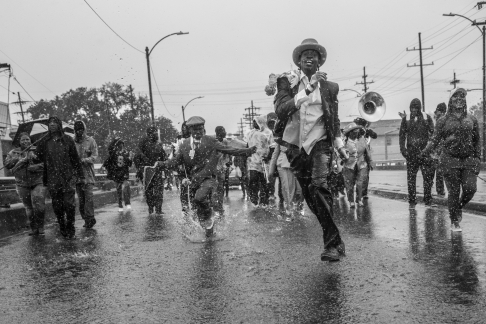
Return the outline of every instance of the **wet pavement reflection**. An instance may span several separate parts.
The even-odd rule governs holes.
[[[0,241],[0,317],[2,323],[310,323],[320,322],[344,323],[482,323],[486,315],[486,217],[464,213],[463,233],[452,233],[446,208],[426,208],[419,204],[415,211],[409,211],[408,203],[371,196],[364,207],[353,208],[342,198],[335,201],[336,220],[346,244],[347,256],[337,263],[322,263],[319,258],[322,251],[322,232],[316,219],[308,210],[290,222],[283,220],[276,210],[254,209],[247,201],[241,200],[241,191],[231,191],[226,203],[226,214],[217,221],[214,238],[205,239],[204,234],[189,226],[182,217],[177,192],[166,193],[163,216],[149,216],[143,203],[135,199],[132,212],[118,213],[115,204],[97,211],[98,223],[93,231],[82,229],[81,222],[77,222],[77,240],[63,241],[55,226],[49,226],[44,237],[13,236]]]

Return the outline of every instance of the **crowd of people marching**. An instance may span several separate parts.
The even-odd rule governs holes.
[[[251,129],[242,140],[228,140],[223,126],[217,126],[214,137],[206,135],[205,120],[198,116],[191,117],[183,124],[176,145],[168,149],[161,142],[157,126],[149,127],[135,154],[126,150],[123,138],[114,138],[108,146],[109,155],[102,165],[107,171],[107,178],[115,182],[118,195],[119,212],[131,210],[129,172],[133,164],[136,168],[136,178],[142,183],[149,214],[163,215],[164,189],[170,189],[174,180],[180,192],[181,209],[184,214],[192,214],[210,235],[214,224],[215,214],[224,214],[223,199],[227,186],[230,167],[236,168],[243,195],[257,208],[278,208],[288,222],[304,211],[304,200],[322,227],[324,251],[321,255],[322,261],[338,261],[345,253],[345,246],[334,220],[334,199],[346,195],[350,208],[360,208],[368,197],[369,174],[373,168],[369,141],[378,137],[365,119],[358,118],[341,129],[338,111],[338,84],[328,81],[326,73],[319,71],[328,56],[325,48],[313,39],[307,39],[295,48],[291,58],[299,69],[271,76],[265,91],[274,97],[275,112],[254,118]],[[75,191],[79,197],[78,206],[86,228],[90,229],[96,224],[93,196],[95,180],[94,164],[98,157],[98,148],[93,138],[86,135],[86,124],[80,120],[74,123],[75,139],[63,133],[61,121],[56,117],[50,117],[48,123],[48,135],[32,149],[29,133],[20,133],[20,147],[10,151],[5,165],[15,174],[18,192],[31,223],[31,235],[44,235],[45,191],[49,192],[62,236],[71,239],[75,238]],[[446,184],[452,230],[459,231],[463,208],[476,192],[476,176],[479,171],[479,131],[477,119],[467,113],[464,89],[457,89],[451,93],[449,105],[441,104],[437,107],[435,127],[432,117],[422,112],[420,99],[413,99],[410,105],[410,114],[401,113],[400,149],[407,162],[407,173],[410,209],[414,209],[417,202],[415,186],[418,169],[422,170],[424,178],[424,201],[427,206],[433,206],[431,191],[433,180],[436,174],[438,195],[445,195],[443,180]]]

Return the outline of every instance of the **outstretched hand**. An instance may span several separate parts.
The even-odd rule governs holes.
[[[403,119],[404,117],[405,119],[407,115],[405,111],[405,110],[402,112],[398,112],[399,116]]]

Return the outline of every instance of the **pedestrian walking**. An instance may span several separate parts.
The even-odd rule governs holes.
[[[183,181],[183,185],[188,186],[192,206],[196,211],[197,216],[201,226],[208,231],[212,230],[213,225],[211,197],[214,193],[215,183],[217,175],[217,166],[219,159],[219,153],[235,155],[248,156],[255,152],[256,148],[238,149],[227,146],[213,137],[205,135],[205,121],[202,117],[194,116],[187,120],[187,125],[192,136],[184,141],[173,159],[157,163],[160,169],[174,169],[183,164],[187,173],[187,177]]]
[[[104,162],[103,167],[105,167],[107,171],[107,178],[115,182],[116,186],[118,201],[118,211],[123,213],[124,209],[123,202],[128,212],[131,210],[131,197],[129,177],[129,170],[133,163],[133,158],[132,153],[127,151],[124,147],[124,141],[119,137],[115,137],[109,145],[108,149],[109,155],[108,159]]]
[[[265,163],[264,159],[268,156],[272,139],[267,127],[266,116],[259,116],[253,119],[253,129],[248,133],[247,138],[248,145],[251,147],[256,145],[257,149],[256,152],[251,156],[248,162],[249,176],[249,186],[248,188],[250,200],[254,207],[259,206],[264,208],[268,206],[269,200],[268,183],[267,185],[268,175],[268,167]]]
[[[224,194],[224,189],[226,178],[226,173],[230,166],[231,162],[230,155],[222,153],[217,153],[219,157],[216,169],[216,184],[215,191],[213,197],[214,204],[213,209],[222,215],[224,212],[223,204]],[[215,130],[216,138],[221,144],[227,145],[225,128],[222,126],[217,126]]]
[[[57,218],[61,234],[68,239],[75,239],[75,184],[82,183],[85,177],[81,161],[77,152],[74,140],[69,136],[64,133],[61,120],[58,117],[52,116],[48,118],[48,136],[40,142],[36,149],[35,154],[40,162],[44,163],[43,178],[43,183],[47,188],[52,199],[52,204],[54,212]]]
[[[277,144],[273,153],[271,162],[270,163],[269,174],[275,174],[275,167],[278,171],[279,183],[280,190],[283,196],[284,207],[283,209],[286,221],[292,221],[294,218],[294,214],[299,213],[302,211],[304,197],[298,181],[296,177],[293,173],[286,155],[287,147]]]
[[[363,118],[359,117],[358,117],[354,119],[354,123],[364,128],[361,132],[368,146],[368,151],[371,152],[371,140],[373,139],[377,139],[377,133],[373,131],[370,127],[370,122],[369,122]],[[370,173],[373,169],[371,164],[369,165],[368,166],[368,176],[365,181],[363,185],[363,188],[362,199],[368,199],[368,189],[369,183]]]
[[[304,197],[309,207],[318,219],[323,231],[324,251],[321,255],[321,261],[338,261],[345,252],[345,246],[338,229],[333,220],[333,196],[328,184],[332,151],[334,145],[343,157],[347,158],[340,132],[340,123],[338,113],[338,101],[337,97],[339,90],[338,84],[327,81],[327,74],[318,70],[326,61],[327,53],[325,48],[314,39],[307,39],[294,49],[292,56],[294,63],[301,69],[282,74],[276,79],[277,93],[274,100],[276,112],[281,122],[285,127],[282,139],[286,144],[287,148],[286,154],[293,172],[297,177],[302,189]]]
[[[28,235],[44,235],[45,199],[46,188],[43,184],[43,171],[44,167],[43,163],[36,163],[34,153],[35,147],[31,146],[31,140],[28,133],[20,133],[20,146],[10,151],[7,155],[5,162],[5,167],[11,171],[15,177],[16,187],[17,192],[24,206],[25,211],[30,223],[31,232]]]
[[[442,143],[442,149],[439,161],[439,167],[444,177],[448,193],[448,206],[451,222],[451,231],[462,231],[460,224],[462,217],[462,209],[474,196],[477,189],[477,175],[479,174],[480,156],[480,142],[479,127],[477,119],[467,112],[466,90],[462,88],[456,88],[451,94],[446,114],[437,121],[434,134],[431,140],[427,146],[422,152],[421,156],[427,156]]]
[[[399,134],[399,138],[400,150],[407,163],[407,174],[408,194],[409,208],[414,210],[416,203],[416,179],[418,170],[420,169],[423,177],[424,197],[424,202],[426,206],[431,207],[437,206],[432,203],[432,196],[431,192],[433,184],[434,174],[434,164],[433,159],[429,156],[423,156],[419,154],[426,146],[434,131],[433,120],[429,115],[421,111],[422,107],[420,100],[416,98],[410,102],[410,115],[404,114],[401,123]]]
[[[432,153],[431,155],[434,161],[435,173],[435,182],[437,195],[440,197],[445,197],[445,192],[444,179],[441,168],[439,168],[439,161],[442,150],[442,143],[440,143]],[[435,120],[437,125],[438,120],[446,114],[447,108],[446,103],[440,103],[437,107],[434,113]]]
[[[78,155],[80,159],[84,175],[84,180],[79,178],[75,188],[78,196],[80,215],[86,223],[82,226],[88,229],[92,228],[96,223],[94,212],[94,205],[93,188],[96,181],[94,169],[94,163],[98,157],[98,149],[95,139],[86,135],[86,126],[84,122],[80,120],[74,122],[75,140],[75,144]]]
[[[154,209],[156,214],[161,215],[162,213],[164,182],[164,172],[159,168],[152,169],[157,163],[166,160],[166,154],[158,135],[158,128],[155,126],[151,126],[146,129],[147,136],[142,139],[139,145],[141,156],[141,162],[140,166],[149,172],[144,172],[143,175],[144,188],[145,196],[149,211],[149,214],[154,214]]]
[[[347,194],[348,201],[351,208],[354,208],[356,202],[360,206],[364,206],[362,198],[365,184],[369,175],[369,168],[372,160],[365,137],[361,136],[362,127],[353,122],[345,126],[343,133],[345,137],[345,148],[349,153],[349,159],[343,163],[343,173]],[[355,190],[356,192],[356,199],[355,196]]]

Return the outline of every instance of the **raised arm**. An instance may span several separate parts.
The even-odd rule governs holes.
[[[289,82],[285,76],[281,78],[277,79],[277,93],[275,96],[274,101],[275,111],[279,119],[283,120],[295,113],[298,109],[296,106],[292,93],[292,90]]]

